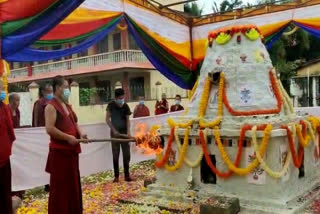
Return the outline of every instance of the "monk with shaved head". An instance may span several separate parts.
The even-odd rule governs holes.
[[[12,145],[15,139],[10,109],[4,102],[7,96],[4,87],[3,83],[0,79],[0,214],[13,214],[12,208],[11,187],[11,170],[10,157],[11,153]]]

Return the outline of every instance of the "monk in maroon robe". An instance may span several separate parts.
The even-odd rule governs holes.
[[[16,128],[20,128],[20,113],[19,109],[20,101],[20,97],[19,95],[14,93],[9,96],[9,105],[11,112],[11,114],[13,122],[13,127]]]
[[[139,104],[135,107],[134,111],[133,118],[145,117],[150,116],[150,112],[148,108],[144,103],[144,96],[140,96],[139,99]]]
[[[87,142],[87,137],[80,132],[77,122],[77,118],[70,105],[66,104],[70,94],[68,82],[63,77],[59,76],[55,78],[53,83],[54,97],[48,104],[45,110],[45,114],[46,128],[47,132],[50,136],[50,142],[48,158],[46,168],[46,172],[50,173],[50,188],[48,208],[48,214],[81,214],[83,211],[82,200],[82,196],[79,167],[79,154],[81,150],[79,142]]]
[[[169,107],[169,106],[168,102],[166,98],[166,94],[162,94],[162,99],[161,101],[157,101],[155,107],[155,115],[159,115],[168,113]]]
[[[7,105],[3,103],[6,97],[6,93],[5,93],[2,80],[0,83],[0,214],[12,214],[13,212],[12,207],[11,188],[11,170],[10,157],[11,153],[12,145],[15,139],[15,136],[12,122],[10,109]]]
[[[175,101],[175,105],[172,105],[170,109],[170,113],[171,112],[181,111],[185,109],[184,108],[181,104],[181,97],[180,95],[176,95]]]
[[[40,87],[40,94],[39,92],[40,98],[34,103],[33,112],[32,123],[32,127],[44,127],[45,125],[45,116],[44,114],[45,108],[48,103],[52,98],[53,100],[53,90],[51,85],[50,84],[46,84],[44,87]]]

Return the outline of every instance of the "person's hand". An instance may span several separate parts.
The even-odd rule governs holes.
[[[88,139],[87,134],[83,134],[82,136],[81,134],[81,139],[79,139],[83,141],[81,142],[86,144],[89,143]]]
[[[112,132],[115,137],[117,137],[121,134],[116,130],[113,130]]]
[[[78,140],[73,136],[70,135],[68,140],[67,140],[70,145],[75,145],[79,144]]]

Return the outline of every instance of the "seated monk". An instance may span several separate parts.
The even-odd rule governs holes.
[[[70,93],[68,82],[61,76],[57,76],[53,81],[54,98],[47,104],[45,111],[46,130],[50,137],[49,153],[47,161],[46,170],[50,175],[50,187],[48,207],[48,214],[79,214],[83,213],[81,185],[79,167],[79,154],[81,151],[80,142],[87,142],[87,138],[86,135],[82,135],[77,123],[77,118],[70,105],[67,104]]]
[[[161,101],[157,101],[155,107],[155,115],[159,115],[168,113],[169,107],[168,102],[166,98],[166,94],[164,92],[162,95],[162,99]]]
[[[139,96],[139,104],[135,107],[134,111],[133,118],[145,117],[150,116],[150,112],[147,106],[145,106],[144,101],[144,96]]]
[[[6,97],[6,93],[4,90],[4,86],[2,81],[0,79],[0,131],[1,129],[0,138],[0,214],[13,214],[12,206],[11,189],[12,191],[11,176],[11,170],[10,157],[13,143],[15,139],[15,133],[14,135],[13,125],[11,117],[11,113],[9,108],[4,102]]]
[[[184,108],[181,104],[181,97],[180,95],[176,95],[175,101],[175,105],[172,105],[170,109],[170,113],[171,112],[181,111],[185,109]]]

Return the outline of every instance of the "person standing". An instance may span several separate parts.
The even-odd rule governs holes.
[[[162,99],[161,101],[157,101],[155,107],[155,115],[159,115],[168,113],[169,107],[169,106],[168,102],[166,98],[166,94],[164,92],[162,95]]]
[[[4,90],[4,86],[2,81],[0,79],[0,131],[1,129],[0,138],[0,210],[1,214],[13,214],[12,206],[11,189],[12,191],[11,176],[11,169],[10,158],[12,147],[13,142],[15,141],[15,137],[11,115],[10,109],[4,102],[6,97],[6,93]]]
[[[150,112],[147,106],[145,106],[145,101],[144,96],[139,96],[139,104],[135,107],[134,111],[133,118],[145,117],[150,116]]]
[[[111,137],[116,138],[131,138],[130,131],[130,122],[129,118],[131,114],[131,111],[129,107],[125,102],[124,96],[125,94],[123,89],[115,89],[115,100],[110,102],[107,107],[106,120],[107,123],[110,128],[111,132]],[[124,167],[125,181],[129,182],[133,180],[132,179],[129,172],[130,152],[130,143],[126,142],[121,143],[113,142],[112,143],[113,166],[114,170],[114,183],[119,182],[119,162],[120,148],[121,146],[123,157],[123,163]]]
[[[11,112],[11,114],[13,122],[13,127],[16,128],[20,128],[20,113],[19,109],[20,101],[20,96],[18,94],[14,93],[9,95],[9,105]]]
[[[45,125],[45,118],[44,114],[45,108],[48,102],[53,99],[53,91],[52,84],[51,86],[48,82],[44,87],[40,87],[39,99],[35,102],[33,109],[32,127],[44,127]]]
[[[176,95],[175,100],[175,105],[172,105],[170,109],[170,113],[171,112],[181,111],[185,109],[184,108],[181,104],[181,97],[180,95]]]
[[[46,170],[50,175],[50,187],[48,209],[48,214],[79,214],[83,212],[82,199],[82,194],[79,167],[79,153],[81,152],[80,141],[86,143],[87,143],[87,136],[82,134],[77,123],[77,117],[70,106],[67,103],[70,93],[69,84],[61,75],[54,78],[53,84],[54,98],[49,102],[45,109],[45,124],[46,130],[50,138],[49,152],[47,161]]]

